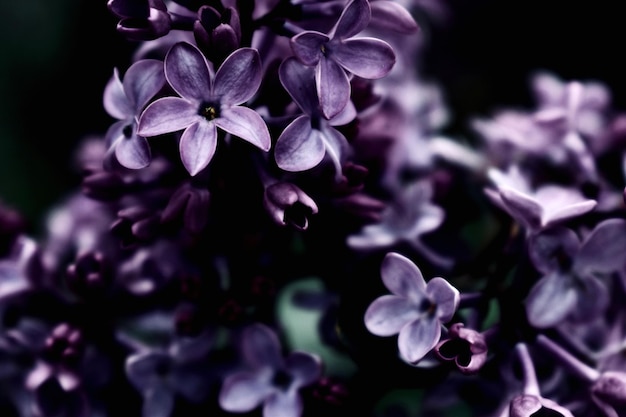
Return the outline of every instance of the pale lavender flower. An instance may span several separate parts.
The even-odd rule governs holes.
[[[371,20],[371,10],[368,0],[353,0],[345,8],[335,25],[327,35],[316,31],[303,31],[291,39],[291,44],[294,54],[303,64],[315,67],[317,92],[323,113],[327,118],[331,118],[339,114],[349,101],[351,92],[349,78],[351,74],[368,79],[376,79],[384,77],[392,68],[395,62],[395,55],[392,48],[385,42],[379,39],[370,37],[354,38],[357,34],[365,29]]]
[[[504,210],[530,232],[539,230],[563,221],[584,215],[594,209],[597,204],[595,200],[587,198],[576,188],[553,184],[544,184],[533,190],[529,183],[529,179],[525,177],[519,167],[515,165],[511,165],[506,173],[493,167],[488,170],[488,175],[496,188],[486,188],[485,192],[492,202]]]
[[[384,285],[390,290],[392,294],[380,296],[371,303],[366,312],[364,318],[365,325],[370,332],[379,336],[390,336],[398,334],[398,346],[400,355],[405,361],[414,364],[421,360],[439,341],[441,334],[441,326],[452,319],[458,307],[460,299],[459,291],[443,278],[437,277],[426,283],[419,268],[409,259],[399,253],[391,252],[385,256],[381,268],[381,275]]]
[[[113,76],[107,84],[104,91],[103,102],[106,111],[118,121],[111,125],[106,134],[105,139],[110,152],[114,152],[116,159],[122,166],[132,169],[139,169],[149,165],[151,158],[151,152],[147,139],[137,134],[137,121],[140,114],[149,101],[164,87],[166,82],[162,62],[158,60],[146,59],[133,63],[126,71],[123,82],[120,78],[119,71],[115,68]]]
[[[607,286],[599,278],[604,275],[622,270],[626,262],[626,220],[614,218],[600,222],[581,242],[572,230],[564,228],[551,228],[532,236],[529,241],[529,255],[535,266],[543,275],[539,281],[534,284],[525,301],[526,310],[530,324],[541,328],[554,326],[567,318],[591,320],[603,312],[608,305],[609,297]]]
[[[181,97],[164,97],[153,102],[145,109],[140,118],[138,130],[139,134],[149,137],[183,130],[179,145],[181,159],[189,174],[193,176],[197,174],[208,165],[216,150],[218,138],[217,127],[248,142],[264,151],[268,151],[271,143],[268,128],[259,114],[253,110],[241,105],[253,97],[261,83],[262,77],[262,67],[258,50],[251,48],[240,48],[227,57],[215,74],[206,59],[196,46],[185,42],[174,44],[165,58],[165,75],[170,85]]]
[[[284,358],[281,352],[281,346],[275,332],[265,325],[261,324],[254,324],[244,329],[242,336],[242,350],[243,358],[248,369],[235,372],[226,377],[219,395],[219,404],[225,411],[240,413],[248,412],[262,405],[264,417],[297,417],[301,415],[303,410],[302,400],[299,393],[300,388],[311,384],[321,377],[321,362],[317,356],[304,352],[294,351]]]
[[[286,127],[277,140],[274,150],[274,154],[277,165],[282,169],[289,171],[303,171],[314,167],[320,163],[327,154],[334,164],[337,175],[341,175],[341,163],[348,151],[349,145],[345,137],[334,126],[346,124],[355,118],[356,112],[354,106],[350,101],[344,105],[341,111],[330,120],[326,120],[320,111],[320,104],[315,89],[315,75],[312,69],[299,63],[295,58],[291,57],[284,60],[279,69],[280,81],[304,114],[299,116]]]

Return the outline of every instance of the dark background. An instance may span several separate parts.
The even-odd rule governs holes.
[[[112,121],[102,108],[102,91],[115,66],[126,68],[132,47],[115,32],[116,21],[106,8],[106,0],[0,0],[2,54],[0,60],[0,200],[22,212],[30,223],[36,226],[50,207],[78,184],[80,179],[71,162],[76,144],[86,135],[103,133]],[[601,80],[612,88],[615,107],[626,109],[625,65],[623,58],[626,29],[617,1],[519,0],[449,0],[451,16],[446,24],[433,22],[423,28],[429,44],[421,63],[424,73],[441,84],[452,113],[451,131],[462,135],[470,117],[485,115],[502,106],[531,106],[533,102],[528,89],[528,75],[536,69],[550,70],[564,79]]]

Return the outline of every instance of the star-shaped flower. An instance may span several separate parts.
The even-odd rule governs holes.
[[[242,340],[242,350],[243,358],[250,369],[235,372],[225,378],[219,397],[220,406],[225,410],[231,412],[248,412],[263,404],[263,417],[297,417],[301,415],[303,404],[298,392],[300,388],[309,385],[318,379],[321,374],[321,363],[319,357],[303,352],[293,352],[284,359],[281,353],[281,347],[276,334],[268,326],[261,324],[255,324],[244,329]]]
[[[156,100],[147,107],[140,117],[138,131],[140,135],[150,137],[183,130],[179,145],[181,159],[189,174],[194,176],[208,165],[214,154],[217,144],[217,127],[248,142],[264,151],[269,151],[271,140],[267,126],[259,114],[253,110],[241,105],[253,97],[261,83],[262,77],[262,68],[260,56],[257,50],[252,48],[240,48],[227,57],[215,74],[207,60],[196,46],[186,42],[179,42],[172,47],[165,58],[165,75],[169,84],[180,97],[166,97]]]
[[[367,79],[380,79],[390,72],[396,60],[394,52],[390,45],[379,39],[371,37],[353,38],[368,26],[371,18],[371,9],[368,0],[353,0],[347,5],[335,25],[328,34],[308,30],[300,33],[291,39],[291,46],[295,55],[303,64],[315,67],[317,91],[321,105],[323,114],[329,119],[340,113],[349,101],[351,91],[349,79],[349,73]]]
[[[399,334],[398,341],[398,346],[401,357],[409,363],[416,363],[424,357],[439,341],[441,334],[441,325],[451,320],[458,307],[460,299],[459,291],[450,284],[444,278],[436,277],[426,283],[419,268],[409,259],[397,253],[392,252],[387,254],[382,263],[381,274],[384,285],[390,290],[392,294],[380,296],[372,302],[365,313],[364,320],[367,329],[372,333],[379,336],[388,336]]]

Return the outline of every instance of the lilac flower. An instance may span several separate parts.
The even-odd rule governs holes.
[[[262,324],[255,324],[244,329],[242,336],[242,352],[244,360],[249,369],[238,371],[226,377],[219,395],[219,404],[226,411],[239,413],[248,412],[263,404],[263,417],[297,417],[301,415],[303,404],[298,392],[300,388],[312,384],[321,376],[321,363],[318,357],[308,353],[295,351],[283,359],[279,341],[276,334],[268,327]]]
[[[119,121],[111,126],[106,133],[105,140],[109,148],[109,152],[114,152],[118,162],[124,167],[132,169],[139,169],[149,165],[151,158],[149,145],[146,138],[137,134],[137,119],[148,102],[152,98],[164,87],[166,82],[162,62],[157,60],[145,59],[136,62],[129,67],[122,82],[117,69],[105,88],[103,102],[107,112]]]
[[[241,48],[229,55],[215,74],[206,59],[195,45],[184,42],[173,45],[165,59],[165,75],[168,82],[180,97],[166,97],[158,99],[147,107],[140,117],[138,131],[141,135],[150,137],[183,130],[179,145],[180,155],[183,163],[190,175],[194,176],[207,166],[212,158],[217,146],[217,127],[233,135],[245,140],[264,151],[268,151],[270,147],[270,138],[268,129],[260,115],[254,111],[239,105],[250,99],[256,92],[262,80],[262,68],[258,51],[251,48]]]
[[[604,274],[621,271],[626,263],[626,220],[614,218],[601,221],[581,242],[572,230],[564,228],[551,228],[532,236],[529,242],[529,254],[535,266],[543,275],[530,291],[525,302],[528,318],[531,324],[537,327],[551,327],[568,318],[591,320],[603,312],[607,307],[609,300],[608,287],[598,278]]]
[[[460,299],[459,291],[442,278],[437,276],[426,283],[419,268],[409,259],[397,253],[391,252],[386,255],[381,266],[381,274],[383,282],[392,294],[380,296],[371,303],[366,312],[364,318],[365,325],[370,332],[379,336],[388,336],[399,334],[398,341],[398,346],[401,357],[408,362],[414,364],[421,360],[439,341],[441,333],[441,325],[451,320],[458,307]]]
[[[306,230],[308,226],[308,218],[313,214],[317,213],[318,209],[317,205],[314,200],[310,197],[296,185],[288,182],[277,182],[265,188],[264,197],[264,206],[275,222],[283,226],[288,224],[300,230]]]
[[[314,73],[312,69],[301,64],[292,56],[284,60],[279,69],[279,75],[281,83],[304,113],[299,116],[286,127],[277,140],[274,150],[274,154],[277,165],[282,169],[289,171],[301,171],[309,169],[319,164],[326,154],[333,161],[337,175],[341,174],[341,163],[349,145],[343,134],[332,126],[346,124],[356,117],[356,111],[351,102],[346,103],[340,112],[331,119],[327,121],[320,112],[320,106],[315,89]]]
[[[347,243],[352,249],[367,250],[390,247],[401,242],[405,242],[409,244],[433,263],[443,267],[449,267],[453,261],[436,253],[425,245],[421,240],[422,235],[434,230],[442,224],[445,214],[440,207],[432,203],[432,185],[428,179],[422,179],[402,189],[396,200],[391,202],[381,214],[381,219],[379,223],[365,225],[360,232],[348,236]]]
[[[555,184],[545,184],[532,190],[529,184],[529,180],[524,176],[518,166],[512,165],[506,173],[492,167],[488,172],[489,177],[496,186],[496,190],[489,188],[485,189],[487,196],[497,205],[508,213],[525,227],[530,232],[540,230],[549,226],[587,213],[594,209],[597,204],[595,200],[584,197],[580,191],[573,187],[567,187]]]
[[[117,25],[117,31],[124,35],[130,40],[143,40],[156,39],[169,33],[172,24],[171,19],[166,6],[163,0],[108,0],[107,5],[108,9],[120,19]]]
[[[198,11],[198,19],[194,23],[194,38],[198,46],[213,63],[221,63],[229,55],[240,46],[241,40],[241,28],[238,11],[233,7],[226,7],[221,13],[211,6],[202,6]]]
[[[461,323],[456,323],[450,326],[447,337],[436,345],[434,349],[437,356],[443,360],[450,361],[454,361],[457,368],[464,374],[471,374],[477,372],[483,365],[487,358],[487,345],[484,334],[472,329],[466,327]]]
[[[395,55],[391,47],[385,42],[379,39],[369,37],[355,38],[353,37],[366,28],[371,18],[371,10],[368,0],[353,0],[346,7],[335,25],[327,35],[316,31],[303,31],[291,39],[291,44],[294,54],[303,64],[315,67],[317,91],[323,114],[329,119],[339,114],[349,101],[350,92],[349,73],[367,79],[376,79],[384,77],[391,69],[395,62]]]

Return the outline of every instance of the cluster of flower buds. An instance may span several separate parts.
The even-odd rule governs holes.
[[[418,69],[426,39],[421,26],[436,25],[446,3],[425,0],[107,0],[107,9],[117,20],[117,34],[136,46],[126,68],[115,68],[103,89],[103,110],[112,118],[109,129],[83,141],[77,156],[82,185],[49,211],[42,236],[35,238],[17,212],[0,203],[0,415],[27,417],[101,417],[125,415],[152,417],[234,416],[293,417],[362,415],[376,417],[420,415],[615,417],[626,415],[626,209],[626,117],[611,106],[609,88],[596,81],[564,81],[547,71],[533,74],[531,86],[538,105],[526,111],[502,109],[491,117],[475,118],[468,124],[476,140],[472,147],[443,132],[450,115],[439,86],[426,81]]]

